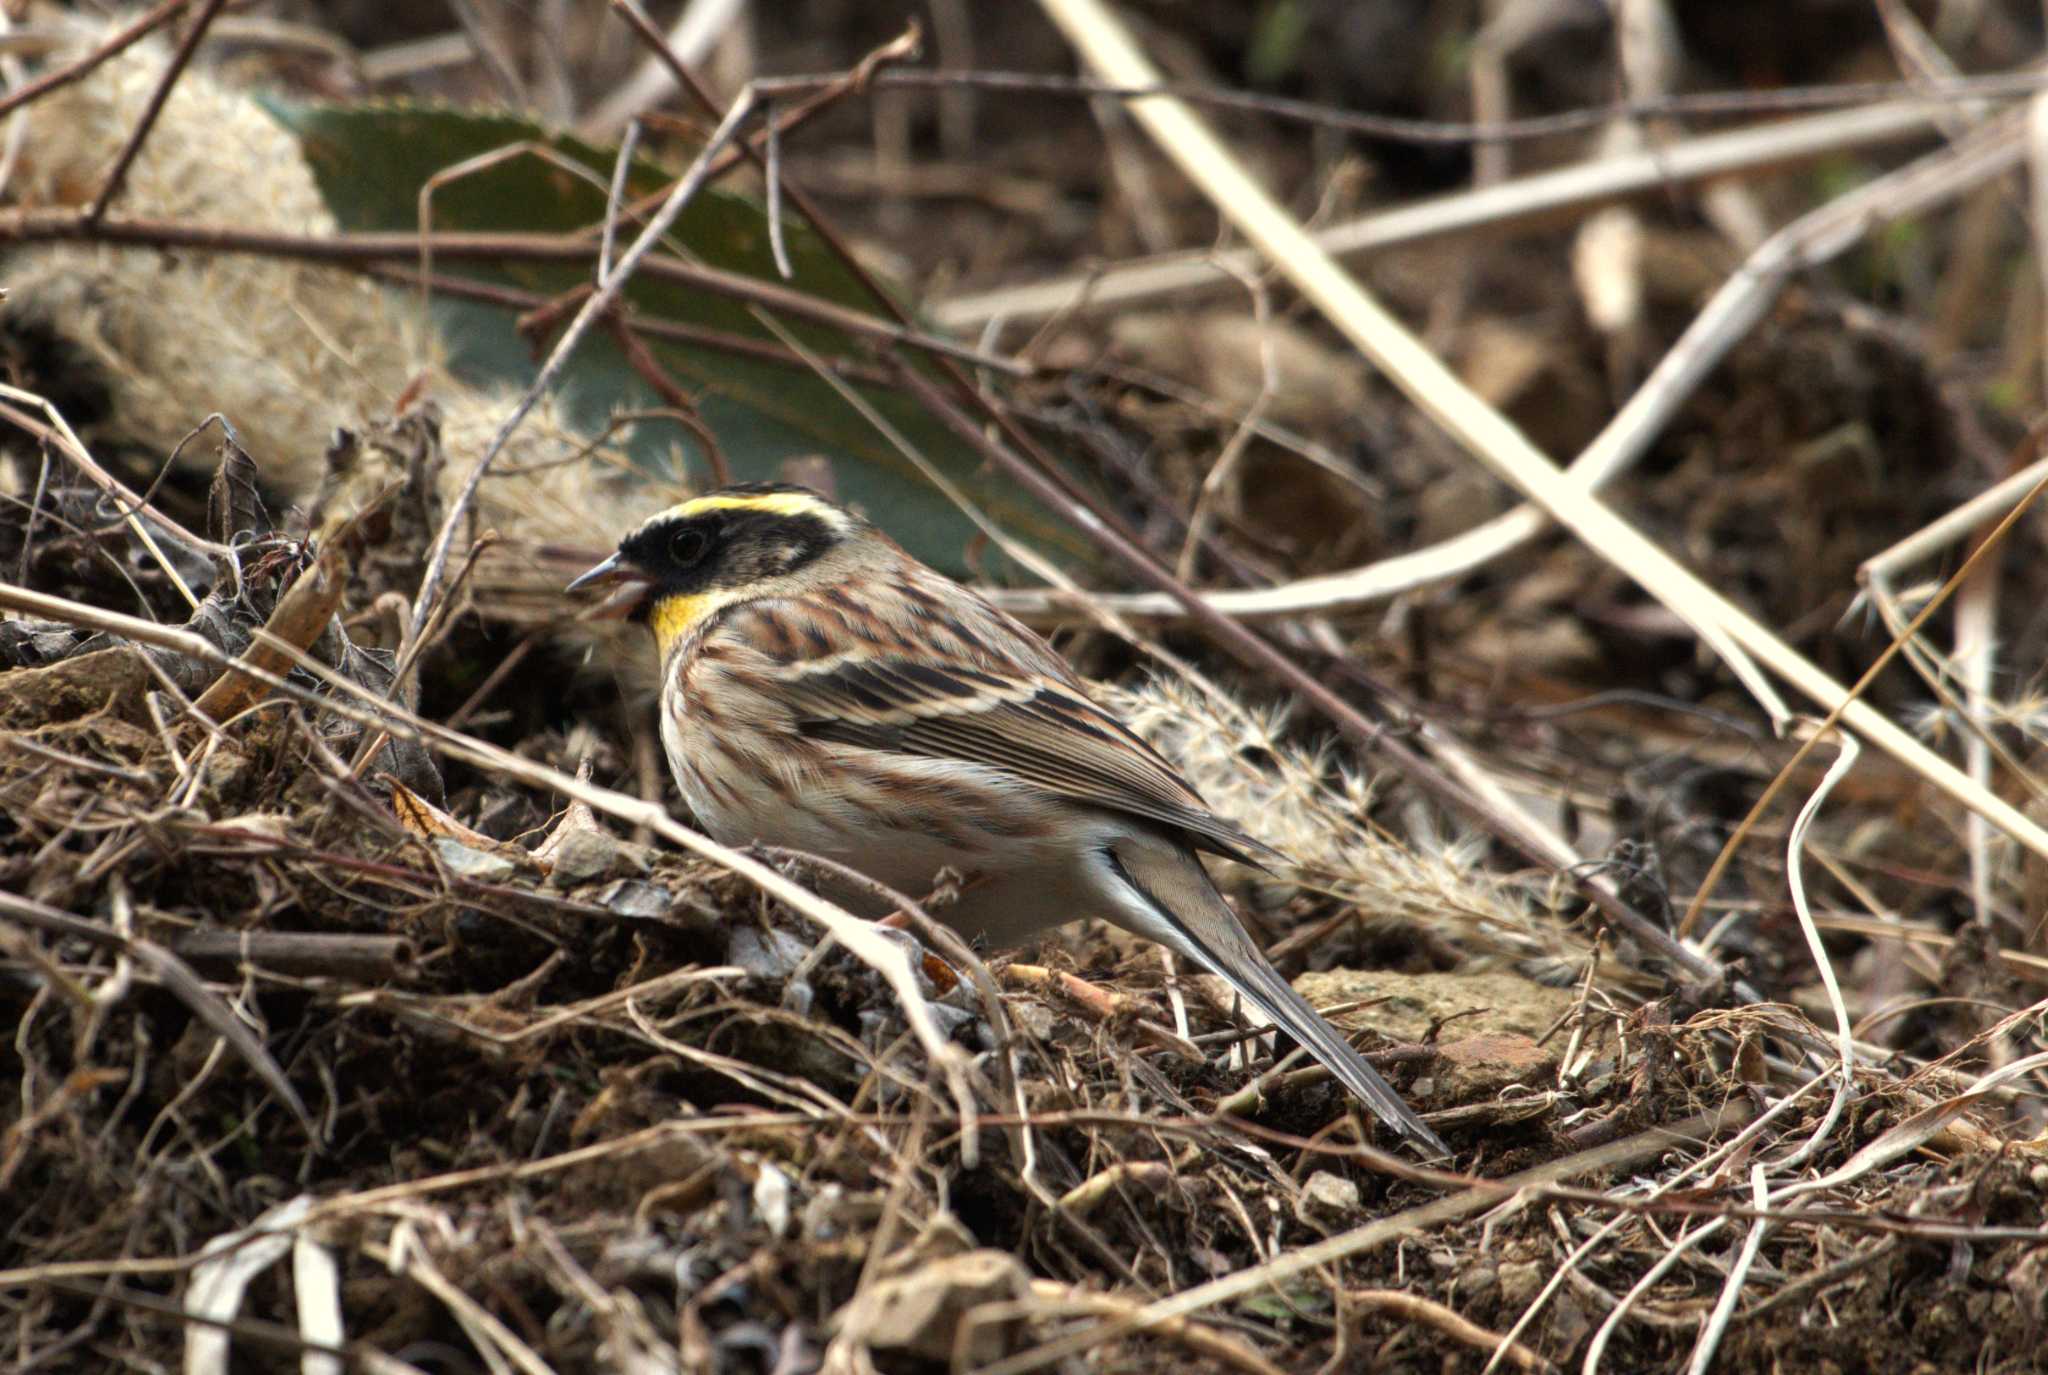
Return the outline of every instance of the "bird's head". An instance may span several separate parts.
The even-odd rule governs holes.
[[[595,618],[632,620],[649,625],[663,654],[709,615],[736,602],[794,592],[841,560],[834,557],[866,542],[873,532],[865,521],[810,489],[792,484],[750,483],[725,487],[676,505],[646,520],[623,539],[617,552],[570,583],[567,592],[602,586],[613,590],[592,614]]]

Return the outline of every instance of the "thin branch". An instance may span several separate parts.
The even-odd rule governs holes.
[[[125,27],[111,34],[98,46],[76,59],[0,96],[0,115],[5,115],[63,86],[78,81],[152,32],[190,4],[192,0],[166,0],[137,18]]]
[[[505,444],[554,382],[588,329],[611,310],[628,282],[705,182],[713,156],[744,122],[754,106],[752,97],[744,93],[664,204],[571,322],[518,404],[496,432],[449,507],[432,544],[414,605],[411,632],[416,638],[433,611],[439,584],[457,526],[464,518],[480,484]]]
[[[120,152],[99,193],[83,215],[88,226],[99,223],[124,184],[127,173],[140,152],[172,90],[212,21],[227,0],[204,0],[203,6],[192,22],[170,61],[141,116]]]
[[[875,84],[884,88],[935,90],[973,89],[1091,99],[1102,97],[1130,102],[1160,95],[1223,110],[1255,114],[1374,139],[1426,145],[1474,146],[1538,140],[1622,122],[1707,116],[1729,117],[1867,106],[1889,101],[1916,100],[1962,105],[1990,100],[2027,98],[2041,92],[2048,77],[2036,64],[2015,71],[1910,82],[1851,82],[1761,90],[1706,91],[1630,100],[1484,123],[1420,119],[1364,113],[1332,105],[1193,82],[1167,80],[1148,84],[1125,84],[1084,77],[1013,71],[946,69],[895,70],[877,77]],[[836,79],[832,74],[775,77],[775,94],[820,88]]]
[[[416,263],[425,244],[437,260],[595,263],[600,242],[575,235],[470,232],[423,234],[400,231],[306,235],[222,225],[145,219],[108,219],[89,225],[80,211],[37,209],[0,213],[0,244],[78,241],[231,252],[344,265],[365,272],[368,264]],[[650,278],[747,302],[844,332],[947,357],[1014,377],[1032,377],[1040,371],[1034,364],[981,350],[901,323],[894,323],[763,279],[652,254],[637,270]]]

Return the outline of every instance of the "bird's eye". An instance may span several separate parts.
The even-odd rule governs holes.
[[[702,560],[709,550],[710,540],[703,531],[693,528],[685,528],[674,533],[670,538],[668,546],[669,556],[677,567],[689,568]]]

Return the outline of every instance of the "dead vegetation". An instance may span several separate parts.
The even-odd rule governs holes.
[[[1006,555],[1046,583],[1001,594],[1047,627],[1210,800],[1296,861],[1228,883],[1270,950],[1456,1148],[1444,1170],[1392,1157],[1322,1073],[1240,1020],[1224,989],[1099,926],[1021,953],[867,926],[808,894],[800,859],[723,850],[669,817],[637,643],[573,624],[552,591],[666,490],[626,450],[643,428],[685,436],[666,457],[700,481],[712,464],[696,394],[664,376],[658,320],[572,289],[526,323],[552,371],[587,327],[661,398],[594,432],[554,393],[476,384],[393,273],[460,294],[481,282],[343,229],[245,80],[361,98],[402,88],[602,120],[644,58],[627,6],[567,6],[573,39],[550,49],[486,3],[422,78],[390,75],[437,49],[164,6],[202,44],[187,70],[153,39],[86,70],[108,39],[38,12],[7,191],[0,455],[0,1111],[0,1308],[19,1369],[586,1370],[2036,1370],[2044,1308],[2043,818],[2039,772],[2041,283],[2024,74],[2043,46],[2037,11],[1990,4],[1923,20],[1887,1],[1825,46],[1792,38],[1825,5],[1740,6],[1767,29],[1742,37],[1676,6],[1619,4],[1613,31],[1527,5],[1476,28],[1463,7],[1417,0],[1385,31],[1341,7],[1141,6],[1135,56],[1086,0],[931,10],[939,65],[1172,79],[1435,121],[1346,131],[1270,103],[1208,107],[1220,144],[1085,91],[919,82],[865,7],[819,5],[802,33],[764,6],[710,71],[861,73],[779,91],[769,119],[815,97],[809,125],[758,151],[799,190],[784,207],[889,264],[961,343],[862,310],[854,360],[779,333],[780,367],[889,386],[1100,543],[1085,574],[996,532]],[[1375,299],[1324,279],[1289,214],[1376,250],[1352,265]],[[1489,143],[1459,124],[1599,106],[1621,86],[1636,108]],[[1705,108],[1735,78],[1835,90],[1784,109],[1753,93],[1733,128]],[[1066,278],[1084,260],[1208,242],[1220,217],[1251,245]],[[1249,162],[1290,209],[1262,223],[1227,187]],[[1457,42],[1470,80],[1431,76],[1414,51]],[[1056,451],[1093,489],[1050,482],[1035,450]],[[798,471],[832,483],[856,460],[832,454]],[[560,243],[507,232],[507,262]],[[795,308],[764,276],[756,308]]]

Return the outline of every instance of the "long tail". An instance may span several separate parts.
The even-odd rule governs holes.
[[[1437,1158],[1451,1155],[1448,1146],[1399,1095],[1275,969],[1247,933],[1194,855],[1177,846],[1120,843],[1108,852],[1111,866],[1167,929],[1165,933],[1150,929],[1151,923],[1130,923],[1141,934],[1160,940],[1215,973],[1303,1046],[1384,1123]]]

